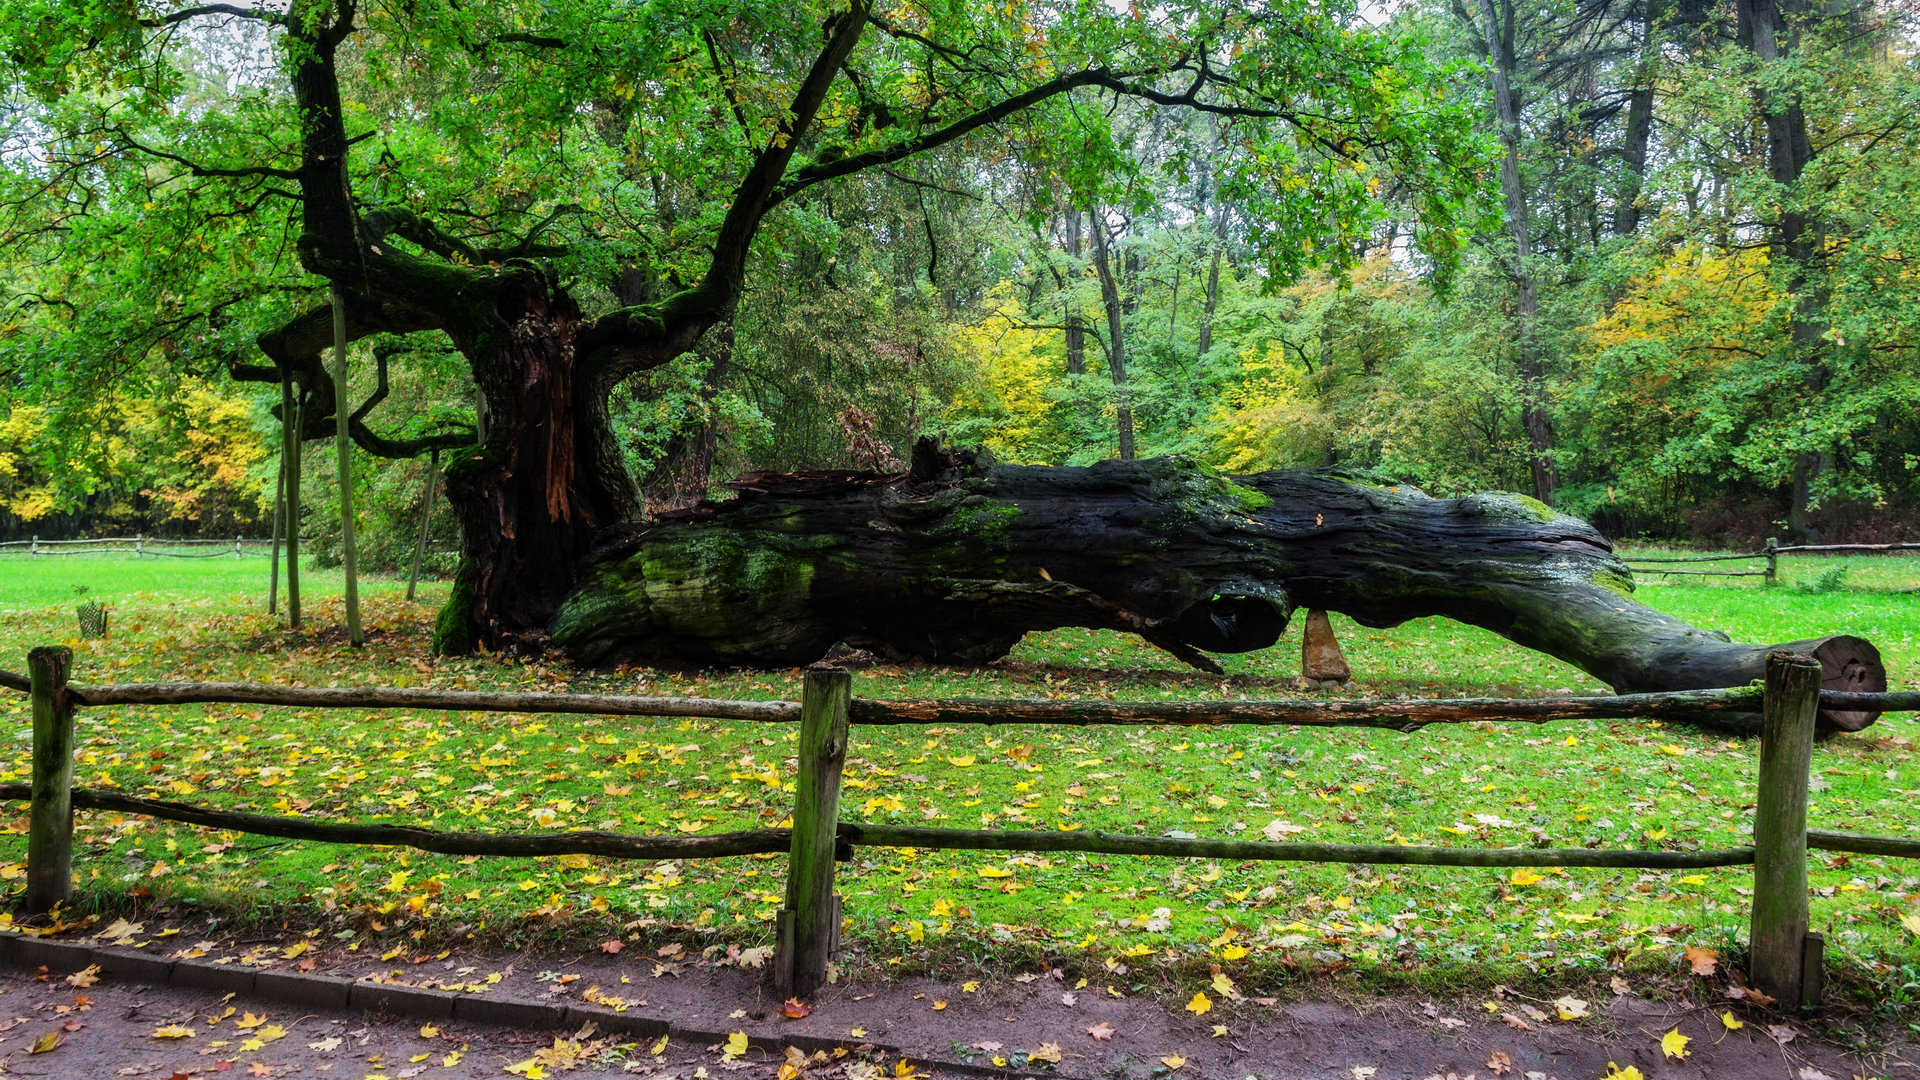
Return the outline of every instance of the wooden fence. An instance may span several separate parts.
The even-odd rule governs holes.
[[[841,924],[841,901],[833,892],[834,864],[859,846],[962,850],[1057,851],[1224,859],[1490,867],[1612,867],[1666,869],[1753,865],[1750,971],[1755,984],[1787,1004],[1816,1004],[1822,991],[1822,939],[1808,932],[1808,849],[1920,858],[1920,839],[1810,830],[1805,825],[1815,718],[1820,707],[1920,712],[1920,693],[1844,693],[1820,690],[1820,666],[1808,657],[1778,653],[1769,657],[1764,687],[1537,700],[1451,699],[1352,702],[1292,701],[1145,703],[1004,699],[909,701],[853,698],[849,673],[824,666],[807,670],[800,702],[363,687],[312,688],[242,683],[143,683],[87,685],[69,682],[71,651],[61,646],[32,649],[27,677],[0,672],[0,686],[30,693],[33,713],[32,784],[0,784],[0,799],[31,800],[25,906],[42,913],[71,896],[72,812],[77,809],[114,811],[260,835],[338,843],[405,846],[440,853],[526,857],[583,854],[629,859],[687,859],[784,852],[789,856],[785,901],[778,913],[774,979],[781,993],[807,997],[823,984]],[[1539,723],[1571,719],[1669,718],[1758,708],[1763,716],[1753,845],[1734,848],[1684,851],[1571,848],[1479,848],[1255,842],[1071,832],[953,830],[842,820],[839,803],[852,725],[1052,724],[1063,725],[1376,727],[1411,732],[1428,725],[1480,721]],[[536,834],[452,832],[398,825],[342,823],[220,810],[72,785],[76,709],[189,703],[242,703],[313,708],[430,709],[716,719],[799,725],[793,827],[692,836],[640,836],[594,831]]]
[[[1786,554],[1868,554],[1920,549],[1920,542],[1905,542],[1878,544],[1780,545],[1776,539],[1769,538],[1762,549],[1755,552],[1684,556],[1622,556],[1634,572],[1641,573],[1739,577],[1762,576],[1766,585],[1777,584],[1779,556]],[[1679,564],[1754,560],[1765,559],[1764,569],[1718,570],[1664,568],[1666,564]]]
[[[151,537],[142,534],[130,537],[108,537],[56,540],[46,540],[36,536],[28,540],[0,542],[0,555],[25,555],[29,557],[93,554],[130,554],[137,558],[150,557],[189,558],[242,557],[246,549],[265,547],[273,542],[270,538],[250,538],[237,536],[231,539],[182,538],[178,539]]]

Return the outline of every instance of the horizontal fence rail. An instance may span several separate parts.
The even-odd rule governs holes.
[[[1778,558],[1783,554],[1886,553],[1909,550],[1920,550],[1920,542],[1900,542],[1877,544],[1820,544],[1780,545],[1777,540],[1770,538],[1761,550],[1752,552],[1673,556],[1622,556],[1634,572],[1654,574],[1736,577],[1762,576],[1768,586],[1778,581]],[[1765,570],[1695,570],[1666,568],[1667,564],[1701,563],[1766,559]]]
[[[219,810],[172,801],[145,798],[102,789],[72,788],[71,803],[74,808],[134,814],[225,831],[349,845],[406,847],[439,854],[536,857],[584,854],[623,859],[664,860],[776,853],[788,850],[788,829],[769,829],[689,836],[648,836],[592,831],[534,834],[441,831],[411,826],[318,821],[313,819]],[[0,801],[30,799],[30,784],[0,783]]]
[[[1502,721],[1541,723],[1572,719],[1678,718],[1711,713],[1750,713],[1762,705],[1759,688],[1743,687],[1679,692],[1541,699],[1411,699],[1370,701],[1267,700],[1255,701],[1131,702],[1036,699],[852,700],[849,719],[857,725],[981,724],[1209,726],[1222,725],[1349,726],[1413,731],[1430,724]]]
[[[821,986],[839,931],[842,902],[832,891],[833,865],[858,847],[1052,852],[1239,860],[1510,868],[1567,867],[1666,869],[1754,866],[1754,978],[1790,1003],[1818,998],[1820,938],[1806,932],[1806,853],[1812,849],[1920,859],[1920,839],[1807,829],[1805,814],[1815,716],[1820,707],[1882,712],[1920,711],[1920,692],[1860,693],[1819,690],[1816,662],[1779,653],[1769,658],[1767,686],[1661,693],[1540,699],[1411,699],[1392,701],[1304,701],[1126,702],[1028,699],[889,700],[852,698],[848,673],[827,667],[808,670],[800,702],[544,692],[504,692],[382,687],[304,687],[254,683],[162,682],[91,685],[68,682],[69,650],[43,647],[29,654],[29,677],[0,671],[0,687],[29,692],[34,714],[33,783],[0,783],[0,800],[29,800],[27,907],[43,912],[70,896],[73,809],[126,813],[227,831],[331,843],[405,847],[443,854],[532,857],[581,854],[623,859],[667,860],[788,853],[788,896],[780,915],[773,976],[782,992],[804,996]],[[1684,851],[1583,848],[1498,848],[1298,843],[1067,831],[958,830],[843,820],[838,799],[851,725],[1358,726],[1410,731],[1435,723],[1698,717],[1707,712],[1763,713],[1760,792],[1752,846]],[[799,724],[793,827],[686,836],[647,836],[595,831],[532,834],[443,831],[403,824],[343,822],[225,810],[72,785],[73,725],[77,708],[233,703],[303,708],[434,709],[463,712],[565,713]]]
[[[101,685],[71,684],[67,693],[82,706],[235,703],[316,708],[436,709],[471,712],[566,713],[572,714],[724,719],[763,722],[787,722],[797,719],[801,706],[795,702],[541,692],[502,692],[380,687],[304,687],[254,683],[219,683],[156,682]]]

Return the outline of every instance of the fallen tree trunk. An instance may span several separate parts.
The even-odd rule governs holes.
[[[1636,603],[1628,570],[1594,528],[1521,496],[1494,494],[1447,500],[1330,471],[1279,471],[1229,478],[1177,458],[1104,463],[1088,468],[984,467],[923,440],[908,474],[832,473],[751,476],[736,483],[740,497],[672,515],[605,545],[551,627],[552,640],[584,663],[629,660],[771,665],[807,663],[839,642],[896,657],[977,665],[1001,657],[1028,631],[1079,625],[1133,632],[1198,668],[1219,670],[1206,653],[1254,651],[1276,643],[1296,607],[1329,609],[1380,628],[1427,615],[1475,624],[1575,665],[1624,693],[1743,685],[1760,677],[1768,650],[1784,647],[1822,660],[1828,689],[1882,691],[1886,681],[1876,648],[1858,637],[1836,636],[1766,646],[1737,643]],[[1823,709],[1823,729],[1859,730],[1878,713]],[[1702,714],[1698,723],[1757,732],[1757,718]]]

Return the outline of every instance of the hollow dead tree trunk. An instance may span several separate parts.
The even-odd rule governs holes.
[[[908,474],[828,473],[744,477],[737,500],[707,503],[606,546],[552,625],[552,639],[581,661],[662,660],[766,665],[806,663],[841,642],[899,657],[977,664],[1001,657],[1029,630],[1085,625],[1134,632],[1196,666],[1215,668],[1204,653],[1253,651],[1275,644],[1296,607],[1326,608],[1379,627],[1436,614],[1478,625],[1583,668],[1623,692],[1743,685],[1761,675],[1769,646],[1735,643],[1634,602],[1627,570],[1592,527],[1512,494],[1436,500],[1410,488],[1373,485],[1326,471],[1277,471],[1230,479],[1177,458],[1106,462],[1089,468],[977,467],[923,440]],[[1875,647],[1856,637],[1829,637],[1789,645],[1820,657],[1833,688],[1881,689],[1886,681]],[[1876,715],[1829,711],[1821,719],[1826,728],[1857,730]]]

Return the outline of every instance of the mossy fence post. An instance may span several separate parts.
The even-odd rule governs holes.
[[[1777,549],[1779,545],[1777,538],[1767,538],[1764,549],[1766,564],[1764,583],[1767,587],[1777,584],[1778,553]]]
[[[28,655],[32,719],[32,766],[25,908],[32,914],[45,913],[71,896],[72,806],[74,707],[67,689],[73,651],[61,645],[32,648]]]
[[[828,962],[837,943],[842,907],[833,889],[842,776],[848,748],[851,677],[847,671],[817,666],[806,671],[802,692],[796,785],[785,907],[778,915],[778,937],[773,974],[777,991],[800,999],[812,995],[826,980]]]
[[[1806,822],[1811,756],[1822,678],[1821,663],[1808,656],[1776,651],[1767,657],[1754,832],[1754,890],[1752,907],[1750,973],[1752,982],[1788,1008],[1817,1005],[1823,981],[1820,940],[1807,934],[1809,914]]]

